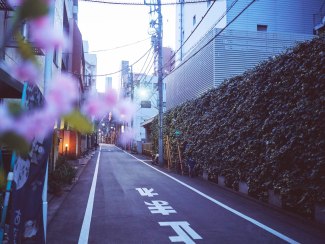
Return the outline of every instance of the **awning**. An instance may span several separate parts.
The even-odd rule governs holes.
[[[0,98],[21,98],[23,89],[23,84],[17,80],[15,79],[8,73],[7,72],[2,64],[0,62]]]
[[[145,127],[152,123],[155,118],[156,117],[153,117],[141,123],[140,126]]]

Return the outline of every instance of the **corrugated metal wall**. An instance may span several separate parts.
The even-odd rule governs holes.
[[[227,78],[240,74],[256,65],[261,61],[273,56],[294,45],[296,41],[300,41],[312,38],[313,28],[313,15],[319,12],[323,0],[258,0],[250,7],[233,23],[211,43],[194,57],[184,63],[166,78],[167,88],[167,110],[172,108],[190,99],[196,98],[206,91],[217,86]],[[240,11],[244,9],[251,0],[239,0],[234,7],[227,15],[227,23],[229,23]],[[190,57],[219,31],[215,29],[207,34],[197,46],[186,54],[185,59]],[[267,31],[257,31],[257,25],[267,25]],[[191,21],[192,11],[190,16],[186,16],[186,10],[184,16],[184,20]],[[227,4],[227,8],[235,1],[233,0],[226,0]]]
[[[287,48],[292,47],[297,42],[313,38],[313,35],[308,35],[285,33],[273,33],[250,31],[226,30],[214,40],[214,86],[216,87],[226,79],[242,73],[253,67],[260,62],[280,53]],[[216,29],[216,33],[220,30]]]
[[[212,88],[217,86],[226,79],[242,73],[252,68],[260,62],[272,56],[279,54],[287,48],[292,47],[297,41],[301,41],[311,39],[313,35],[307,35],[287,33],[273,33],[250,31],[226,30],[222,33],[203,49],[197,53],[194,57],[189,58],[194,54],[209,41],[212,37],[218,33],[219,29],[215,29],[214,31],[208,34],[201,44],[194,48],[186,58],[182,65],[169,75],[165,79],[167,86],[166,99],[167,110],[185,102],[185,101],[199,97],[203,93]]]
[[[197,53],[198,54],[189,59],[189,58],[211,39],[213,32],[211,32],[204,39],[201,44],[192,50],[190,54],[185,57],[185,60],[181,66],[173,71],[173,72],[164,79],[164,82],[166,82],[166,110],[170,109],[186,101],[200,96],[204,92],[209,89],[213,87],[213,41],[209,44],[201,51]]]
[[[256,31],[256,25],[259,24],[268,25],[267,32],[282,32],[306,34],[313,34],[313,15],[319,12],[319,11],[324,0],[258,0],[251,5],[234,23],[230,25],[230,29],[252,31]],[[229,22],[246,6],[252,1],[250,0],[239,0],[234,7],[227,15],[227,22]],[[236,0],[227,0],[227,8]]]

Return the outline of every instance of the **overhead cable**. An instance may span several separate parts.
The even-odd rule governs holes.
[[[189,36],[181,45],[178,49],[172,56],[166,64],[168,65],[173,59],[179,51],[183,48],[185,44],[192,35],[197,28],[206,16],[211,8],[213,6],[211,5],[210,7],[202,18],[200,22],[198,23],[197,27],[193,30]],[[228,13],[235,5],[239,0],[235,0],[231,5],[221,16],[212,26],[212,27],[208,32],[212,30]],[[188,52],[192,50],[195,46],[195,45],[194,45]],[[204,37],[197,42],[200,43]],[[176,62],[177,61],[181,61],[180,58],[179,60],[175,60],[175,64]]]
[[[130,43],[124,45],[111,48],[107,49],[97,50],[85,52],[83,53],[92,53],[103,52],[110,51],[126,47],[134,45],[145,41],[151,39],[151,36],[145,39]]]
[[[113,72],[105,74],[90,75],[90,76],[95,77],[109,76],[115,74],[119,73],[123,71],[123,69]],[[143,55],[137,60],[133,63],[128,66],[132,66],[136,64],[148,54],[152,49],[152,47],[150,47],[150,49],[146,51],[144,55]],[[87,76],[89,76],[88,74]]]
[[[175,56],[182,48],[189,39],[197,29],[205,18],[216,2],[215,0],[210,6],[199,22],[195,27],[193,30],[183,43],[181,43],[181,45],[178,49],[171,57],[169,61],[171,61]]]
[[[223,28],[216,34],[204,45],[198,50],[194,53],[178,66],[168,74],[163,78],[165,78],[176,71],[177,70],[181,67],[191,59],[195,56],[207,46],[217,37],[227,28],[246,10],[257,0],[253,0],[238,14]]]
[[[139,2],[120,2],[114,1],[96,0],[79,0],[82,1],[89,2],[106,4],[117,5],[127,5],[138,6],[142,6],[159,5],[156,3],[145,3],[145,1]],[[161,3],[160,5],[171,5],[188,4],[193,4],[206,3],[212,1],[217,1],[215,0],[192,0],[193,1],[189,0],[182,2],[182,3],[177,1]]]

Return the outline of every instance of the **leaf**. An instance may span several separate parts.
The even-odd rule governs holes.
[[[8,108],[10,112],[13,116],[19,116],[23,111],[20,104],[16,102],[9,102],[7,103],[8,107]]]
[[[6,185],[6,175],[4,170],[1,166],[0,171],[0,190],[3,191],[5,189]]]
[[[18,135],[13,132],[7,132],[1,135],[0,136],[0,146],[5,146],[14,151],[16,151],[16,153],[21,155],[25,155],[29,152],[30,146],[28,142],[22,137]]]
[[[18,47],[21,55],[23,59],[27,59],[31,60],[36,63],[37,63],[37,61],[35,55],[34,55],[32,46],[27,42],[23,39],[22,35],[18,32],[17,32],[15,36],[17,41]]]
[[[45,15],[49,12],[49,8],[45,1],[41,0],[25,0],[20,8],[18,13],[19,19],[23,20],[26,19],[30,19],[40,17]]]
[[[83,115],[80,113],[81,112],[76,110],[66,116],[64,116],[64,119],[67,123],[68,121],[69,126],[78,131],[82,133],[91,133],[93,130],[93,126],[91,122]]]

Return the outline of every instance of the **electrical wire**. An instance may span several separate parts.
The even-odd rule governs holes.
[[[210,6],[206,12],[203,16],[200,21],[193,30],[183,43],[181,45],[177,51],[175,51],[175,52],[167,63],[169,63],[182,48],[189,39],[197,29],[206,17],[209,12],[212,9],[213,5],[218,1],[214,1]]]
[[[141,3],[137,2],[117,2],[113,1],[95,0],[82,0],[80,1],[89,2],[98,3],[116,5],[124,5],[141,6],[159,5],[157,3],[145,3],[145,1]],[[182,2],[184,3],[179,2],[175,2],[161,3],[160,5],[171,5],[188,4],[196,4],[209,2],[209,0],[201,0],[189,1],[190,0],[186,1]],[[215,0],[210,0],[211,1],[217,1]]]
[[[205,37],[208,33],[214,29],[216,25],[220,23],[220,22],[229,12],[236,4],[239,0],[235,0],[231,5],[220,17],[212,26],[203,36],[200,40],[187,51],[184,55],[185,57],[187,54],[187,53],[191,52]],[[176,61],[180,61],[182,60],[178,60]]]
[[[140,70],[139,74],[140,74],[144,71],[142,70],[145,70],[146,72],[147,68],[144,69],[144,66],[145,67],[147,62],[150,55],[150,53],[148,53],[148,55],[141,69]],[[152,57],[155,55],[153,54],[149,62],[150,63],[152,59]]]
[[[241,10],[239,14],[238,14],[223,28],[215,35],[204,45],[198,50],[194,53],[178,66],[170,73],[165,76],[164,78],[165,78],[173,73],[181,67],[191,59],[195,56],[207,46],[217,37],[227,28],[245,11],[257,0],[252,0],[245,8]]]
[[[87,75],[85,76],[98,77],[108,76],[119,73],[123,71],[123,69],[113,72],[105,74],[89,75]],[[150,49],[146,51],[144,55],[143,55],[137,60],[133,63],[128,66],[132,66],[136,64],[148,54],[152,49],[152,47],[150,47]],[[75,75],[77,75],[76,73]]]
[[[157,57],[157,53],[156,55],[152,55],[152,56],[148,64],[148,65],[144,71],[145,72],[140,72],[140,74],[142,73],[141,79],[140,77],[139,80],[140,84],[142,79],[143,81],[143,79],[145,80],[147,78],[148,74],[147,74],[152,67],[153,67],[154,63],[154,62],[152,62],[153,57],[155,62],[155,59]]]
[[[239,0],[235,0],[231,5],[221,16],[212,26],[212,27],[206,34],[211,31],[211,30],[215,28],[215,27],[228,13],[235,5]],[[196,29],[196,27],[191,33],[188,38],[184,41],[180,47],[172,56],[166,64],[167,65],[171,62],[178,52],[183,48],[185,44]],[[199,22],[197,26],[203,21],[203,17],[204,19],[211,8],[213,6],[210,6],[210,7],[202,18],[200,22]],[[189,49],[187,53],[193,50],[196,46],[195,44],[193,47]],[[196,43],[200,43],[205,36],[204,34],[204,36]],[[177,61],[181,61],[181,59],[177,59],[179,60],[175,60],[175,64],[176,62]],[[215,3],[214,1],[213,5]]]
[[[110,51],[126,47],[134,45],[145,41],[151,39],[151,35],[150,37],[145,39],[141,40],[131,43],[120,46],[118,46],[113,48],[98,50],[91,51],[85,52],[83,53],[92,53],[103,52]]]

